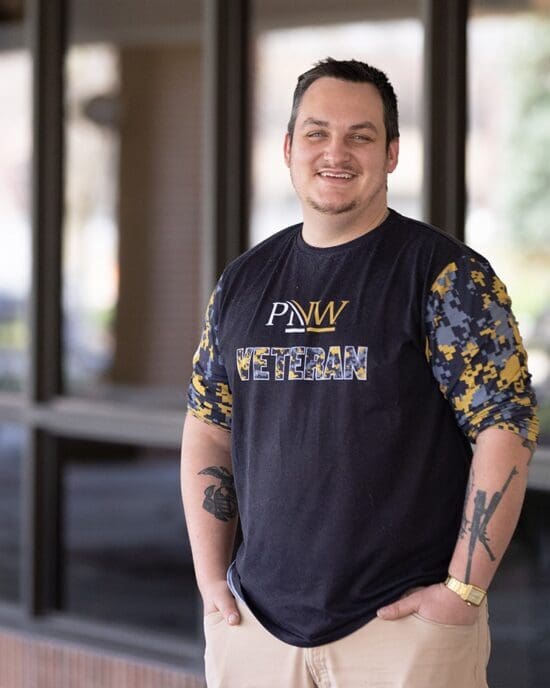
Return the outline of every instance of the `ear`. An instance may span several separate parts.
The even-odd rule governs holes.
[[[397,167],[399,155],[399,138],[394,138],[396,139],[391,140],[388,147],[387,156],[387,172],[392,173],[395,169]]]
[[[284,143],[284,157],[287,167],[290,167],[291,142],[290,136],[288,132],[285,134]]]

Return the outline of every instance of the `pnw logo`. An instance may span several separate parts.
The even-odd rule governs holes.
[[[367,380],[367,364],[368,346],[342,345],[314,346],[298,345],[282,346],[278,342],[276,346],[249,346],[236,348],[236,366],[241,381],[338,381]],[[265,325],[272,328],[275,324],[284,324],[284,333],[326,333],[335,332],[338,319],[348,304],[348,300],[324,302],[320,301],[310,301],[307,309],[294,299],[289,301],[273,302],[270,316]]]
[[[337,308],[335,301],[329,301],[325,306],[321,306],[321,301],[310,301],[307,310],[298,302],[294,300],[273,303],[271,314],[265,326],[274,326],[274,318],[282,318],[286,319],[285,333],[296,333],[313,332],[317,333],[334,332],[336,328],[336,321],[349,302],[348,300],[342,300]]]

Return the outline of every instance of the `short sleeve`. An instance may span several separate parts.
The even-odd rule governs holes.
[[[218,331],[219,303],[222,287],[221,278],[212,294],[206,310],[204,325],[200,342],[193,358],[193,370],[187,396],[187,408],[190,413],[202,420],[215,424],[227,430],[231,430],[232,404],[232,396],[222,356],[219,348]]]
[[[527,366],[527,357],[505,286],[486,261],[468,255],[446,265],[431,286],[426,308],[427,357],[441,391],[453,408],[458,425],[471,441],[475,442],[478,434],[487,427],[494,426],[510,430],[532,443],[536,443],[538,436],[538,419],[536,413],[536,400]]]

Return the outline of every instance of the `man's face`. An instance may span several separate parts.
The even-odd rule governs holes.
[[[354,218],[361,217],[362,213],[385,206],[387,175],[396,168],[398,157],[398,139],[391,141],[387,151],[382,99],[376,87],[368,83],[354,83],[324,76],[314,82],[304,94],[297,116],[292,142],[287,133],[284,146],[285,161],[290,170],[292,182],[306,212],[306,207],[327,215],[340,215],[347,213]]]

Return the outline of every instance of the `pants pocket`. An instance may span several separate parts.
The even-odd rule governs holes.
[[[474,622],[474,624],[448,624],[440,623],[430,619],[428,619],[415,612],[411,616],[423,623],[431,625],[437,628],[446,629],[472,630],[476,628],[478,621]]]
[[[203,625],[205,628],[209,626],[216,625],[222,621],[225,621],[223,614],[219,610],[215,610],[217,611],[211,612],[203,617]]]
[[[218,611],[206,615],[203,619],[203,623],[205,643],[204,663],[206,680],[208,688],[222,688],[223,684],[223,678],[227,661],[228,644],[226,636],[228,625],[222,613]]]

